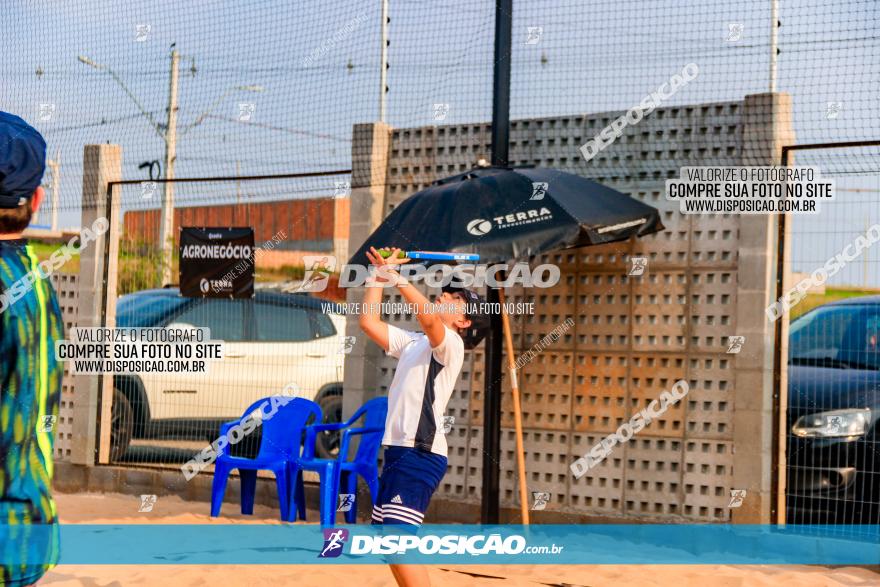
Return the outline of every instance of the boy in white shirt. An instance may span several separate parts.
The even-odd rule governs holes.
[[[386,427],[383,443],[385,447],[379,494],[372,515],[373,524],[400,524],[420,526],[432,496],[447,469],[447,445],[442,429],[443,416],[462,366],[465,348],[473,348],[485,335],[486,321],[476,310],[482,300],[476,293],[462,288],[446,287],[434,304],[396,272],[397,266],[410,260],[398,258],[398,249],[393,249],[386,260],[374,247],[366,254],[371,263],[378,268],[376,281],[385,285],[393,284],[414,310],[422,333],[407,331],[381,321],[379,313],[363,312],[360,317],[360,325],[365,334],[399,361],[389,391]],[[391,569],[400,587],[425,586],[429,584],[427,572],[423,567],[391,564]],[[368,287],[364,299],[364,309],[376,308],[382,299],[385,287]]]

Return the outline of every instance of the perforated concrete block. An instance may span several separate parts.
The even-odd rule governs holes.
[[[713,521],[730,519],[720,494],[730,489],[736,388],[738,359],[727,353],[727,336],[757,325],[752,308],[743,324],[741,270],[756,292],[767,286],[752,277],[764,270],[756,266],[766,262],[766,247],[742,256],[741,218],[731,215],[684,215],[665,196],[665,180],[679,176],[681,166],[741,165],[745,142],[774,134],[755,107],[769,100],[784,110],[784,101],[757,98],[748,114],[742,101],[663,107],[630,128],[588,162],[578,149],[624,111],[511,121],[510,163],[551,167],[576,173],[625,192],[659,210],[666,231],[632,241],[548,254],[531,260],[531,264],[554,263],[562,269],[560,283],[546,290],[516,287],[508,290],[508,301],[534,302],[536,315],[511,317],[514,352],[519,358],[570,315],[575,324],[523,366],[519,374],[526,436],[528,484],[553,495],[550,508],[563,512],[617,515],[629,518]],[[394,130],[392,138],[387,210],[431,180],[469,170],[480,156],[489,157],[490,125],[481,123]],[[450,401],[449,413],[465,425],[466,435],[455,435],[450,460],[457,459],[454,477],[441,491],[464,501],[479,501],[481,488],[484,357],[482,346],[468,355],[462,382]],[[688,396],[579,480],[566,467],[682,377],[692,386]],[[509,377],[502,383],[502,503],[518,504]],[[633,257],[647,257],[648,265],[642,275],[629,275]],[[747,226],[747,231],[761,237],[767,226]],[[382,375],[387,381],[393,365],[389,360]],[[752,144],[749,153],[772,152]],[[765,362],[766,354],[759,351],[756,360]]]

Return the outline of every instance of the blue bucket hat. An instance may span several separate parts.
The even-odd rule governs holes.
[[[0,110],[0,208],[16,208],[26,204],[35,191],[41,184],[45,168],[46,154],[46,142],[40,133],[19,117]]]

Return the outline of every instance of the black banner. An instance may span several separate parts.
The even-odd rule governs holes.
[[[181,227],[179,253],[179,276],[180,292],[183,297],[210,298],[252,298],[254,294],[255,254],[253,227],[227,228],[207,228]]]

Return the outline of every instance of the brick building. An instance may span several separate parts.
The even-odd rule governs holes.
[[[334,254],[341,258],[347,258],[349,222],[349,198],[309,198],[250,203],[209,205],[177,207],[174,212],[174,246],[177,246],[178,227],[183,226],[203,227],[246,226],[254,227],[256,246],[272,241],[277,234],[280,241],[271,251],[267,250],[260,258],[259,264],[264,267],[276,267],[302,264],[302,256],[315,253]],[[136,247],[138,243],[149,244],[159,239],[160,209],[130,210],[124,213],[122,238],[126,243],[126,248]]]

